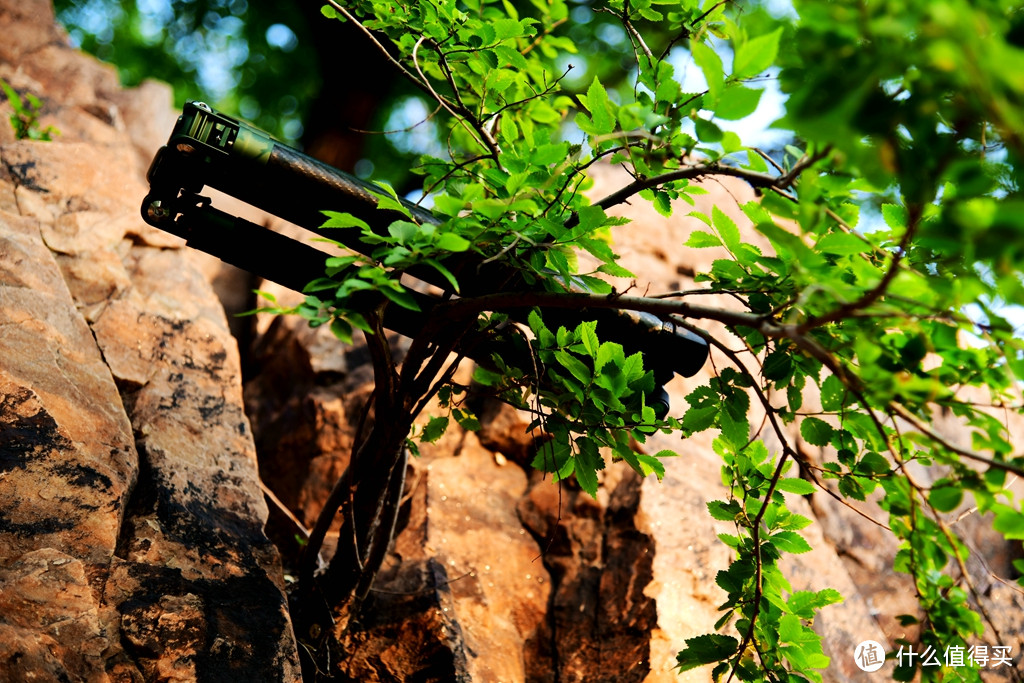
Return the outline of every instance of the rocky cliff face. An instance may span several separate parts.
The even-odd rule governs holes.
[[[254,443],[243,406],[237,349],[214,291],[177,241],[147,227],[139,217],[146,163],[174,120],[168,88],[156,85],[122,92],[113,71],[69,48],[47,2],[0,3],[0,79],[46,100],[40,124],[61,130],[55,142],[15,141],[6,120],[11,103],[0,103],[0,360],[0,669],[3,681],[299,680],[296,647],[289,621],[278,554],[263,532],[267,510],[259,488]]]
[[[300,526],[309,528],[345,464],[370,387],[365,355],[296,320],[261,316],[251,328],[238,324],[241,356],[223,310],[245,308],[247,283],[138,219],[146,166],[176,117],[167,88],[153,84],[123,92],[110,69],[68,48],[46,0],[0,1],[0,78],[45,100],[41,124],[61,129],[56,142],[19,142],[0,124],[0,491],[0,678],[7,680],[298,681],[298,647],[313,651],[321,679],[364,681],[707,681],[707,670],[678,675],[672,669],[684,639],[711,631],[723,596],[713,579],[730,558],[715,534],[729,530],[707,517],[705,502],[723,495],[710,434],[684,442],[661,436],[648,446],[679,451],[661,484],[613,464],[605,473],[597,501],[567,485],[560,488],[525,468],[533,444],[516,412],[485,404],[477,406],[484,428],[476,434],[452,430],[410,464],[396,540],[364,609],[335,634],[292,633],[284,592],[285,570],[263,527],[290,563]],[[817,623],[833,660],[826,681],[866,680],[852,660],[856,643],[909,636],[892,616],[914,611],[913,588],[887,569],[894,549],[883,530],[822,494],[792,504],[819,523],[804,531],[815,550],[788,561],[795,588],[838,588],[847,601],[824,611]],[[694,226],[638,209],[632,213],[644,230],[626,229],[617,237],[628,266],[662,289],[687,287],[692,274],[708,266],[673,252]],[[984,560],[972,568],[1005,639],[1021,652],[1021,595],[991,577],[1009,575],[1013,549],[987,536],[983,519],[968,535]],[[711,186],[703,212],[716,202],[733,216],[742,185]],[[675,406],[706,374],[670,385]],[[259,475],[279,500],[267,510]],[[613,171],[603,171],[597,182],[616,183]]]

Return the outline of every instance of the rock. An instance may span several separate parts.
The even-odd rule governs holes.
[[[4,350],[0,371],[0,448],[3,465],[5,495],[0,510],[0,559],[10,561],[29,551],[52,547],[98,565],[106,562],[115,549],[122,514],[137,473],[137,460],[130,426],[114,383],[84,320],[79,316],[51,253],[43,246],[36,221],[0,214],[0,273],[8,274],[0,285],[0,345]]]
[[[22,554],[16,561],[0,566],[0,646],[0,662],[4,663],[5,680],[37,680],[47,675],[52,680],[107,681],[104,654],[113,643],[101,620],[98,596],[90,584],[87,564],[54,548],[44,548]]]
[[[143,174],[156,137],[155,126],[174,122],[165,87],[150,85],[136,92],[119,90],[113,69],[69,48],[46,3],[0,0],[0,76],[41,96],[45,103],[41,123],[61,129],[56,142],[14,141],[0,134],[0,431],[0,470],[5,494],[0,501],[0,669],[17,680],[252,680],[297,681],[300,675],[278,554],[262,530],[268,514],[259,482],[254,442],[243,408],[240,361],[221,306],[204,276],[192,265],[181,240],[144,225],[138,211],[147,190]]]
[[[603,488],[596,501],[573,485],[553,485],[549,479],[535,474],[528,494],[520,501],[520,515],[543,549],[542,561],[551,575],[553,596],[537,649],[528,653],[528,681],[644,681],[651,674],[651,631],[657,623],[657,604],[644,592],[652,579],[653,539],[637,527],[637,508],[642,480],[621,462],[604,472]]]
[[[491,453],[480,447],[470,433],[458,457],[439,457],[423,464],[415,460],[407,479],[409,489],[404,528],[396,537],[391,565],[380,574],[359,617],[346,632],[341,646],[348,658],[342,669],[348,680],[514,681],[537,680],[528,657],[540,645],[551,583],[540,557],[542,550],[519,521],[515,505],[528,486],[525,475],[518,467],[497,465]]]

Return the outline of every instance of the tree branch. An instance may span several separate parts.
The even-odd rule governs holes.
[[[885,294],[900,269],[901,262],[915,234],[923,209],[917,205],[913,205],[907,209],[909,215],[908,224],[896,252],[893,256],[889,267],[877,284],[858,299],[841,305],[830,313],[824,315],[812,317],[799,326],[799,331],[802,332],[850,317],[855,312],[870,306]]]

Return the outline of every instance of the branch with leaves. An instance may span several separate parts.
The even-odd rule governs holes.
[[[727,494],[707,505],[711,516],[736,528],[722,537],[735,557],[715,578],[727,597],[714,631],[680,644],[679,669],[709,666],[716,680],[821,680],[830,662],[813,627],[815,615],[842,597],[829,587],[795,592],[780,569],[781,556],[811,549],[799,531],[813,522],[789,510],[786,497],[824,491],[893,535],[902,546],[893,566],[913,576],[921,606],[922,646],[965,647],[994,627],[967,570],[968,550],[945,517],[972,501],[1008,542],[1024,539],[1024,518],[1006,475],[1024,475],[1024,456],[1014,450],[1005,414],[1020,411],[1024,347],[1009,319],[1024,296],[1021,179],[1013,114],[999,103],[1024,99],[1024,85],[1005,76],[1004,61],[1019,53],[1019,17],[959,0],[903,3],[899,11],[906,30],[892,34],[889,4],[798,0],[793,16],[722,2],[682,2],[669,8],[646,0],[610,0],[597,17],[617,22],[625,37],[619,53],[579,54],[573,41],[576,11],[560,0],[523,7],[489,0],[330,1],[323,14],[354,23],[431,102],[449,157],[424,157],[419,167],[438,225],[399,219],[384,232],[334,214],[328,224],[358,231],[375,249],[367,260],[335,260],[298,312],[348,338],[356,327],[374,339],[378,410],[400,411],[407,427],[435,394],[447,412],[418,432],[420,440],[436,441],[453,419],[470,429],[478,423],[461,400],[449,358],[467,353],[466,339],[499,338],[522,353],[492,356],[474,374],[494,395],[528,412],[547,435],[532,464],[595,495],[608,451],[642,475],[662,476],[670,452],[638,453],[631,446],[661,432],[684,437],[714,429]],[[739,226],[721,207],[686,213],[698,226],[677,252],[715,247],[720,255],[688,290],[636,294],[614,290],[606,276],[633,278],[615,251],[615,229],[627,221],[607,214],[612,207],[643,199],[666,217],[686,212],[707,181],[725,176],[748,183],[759,197],[740,206],[748,226]],[[645,312],[704,338],[713,348],[714,373],[676,416],[656,414],[651,403],[665,375],[655,354],[628,353],[591,319],[567,327],[551,323],[557,309]],[[408,273],[439,273],[450,287],[400,367],[381,348],[379,323],[388,307],[420,308],[407,286]],[[729,124],[757,115],[767,74],[787,95],[781,126],[792,134],[791,144],[769,152],[745,142]],[[362,492],[365,501],[338,504],[353,534],[359,585],[371,579],[381,542],[360,525],[364,507],[380,512],[395,498],[390,474]],[[589,197],[587,172],[597,163],[620,165],[632,179],[602,198]],[[459,287],[493,266],[515,287],[479,296]],[[369,442],[397,459],[407,433],[370,431]],[[958,419],[971,447],[942,434],[934,423],[940,411]],[[789,424],[822,455],[811,463],[788,435]],[[568,82],[565,55],[586,65],[587,83]],[[691,62],[705,82],[693,93],[676,69]],[[378,293],[374,311],[353,309],[356,291]],[[896,667],[897,679],[940,676],[915,665]],[[635,65],[629,81],[613,82],[623,59]],[[764,413],[760,427],[751,426],[752,395]],[[718,295],[723,304],[694,303],[697,295]],[[766,429],[780,445],[773,454],[762,439]],[[943,22],[937,4],[963,21]],[[821,405],[803,407],[811,388]],[[581,273],[581,254],[597,266]],[[958,44],[972,60],[944,49]],[[872,515],[870,494],[883,492]]]

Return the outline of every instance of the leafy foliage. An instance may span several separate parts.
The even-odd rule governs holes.
[[[302,129],[301,122],[322,81],[320,72],[309,67],[316,63],[312,39],[299,3],[267,3],[238,0],[167,0],[161,3],[114,0],[54,0],[57,17],[66,26],[75,45],[117,66],[121,82],[134,87],[147,78],[157,78],[172,85],[178,107],[189,99],[205,100],[223,110],[239,114],[283,139],[294,141]]]
[[[10,123],[17,139],[24,139],[50,141],[60,132],[52,126],[40,128],[38,120],[43,103],[38,97],[31,93],[25,93],[23,97],[7,83],[0,78],[0,89],[11,106],[13,111],[9,118]]]
[[[379,231],[332,214],[327,225],[356,230],[375,249],[370,257],[335,258],[299,312],[348,339],[354,326],[368,331],[383,407],[413,415],[436,394],[458,422],[471,425],[445,360],[469,332],[507,334],[524,342],[529,360],[497,356],[476,377],[506,401],[529,412],[548,436],[533,464],[596,495],[607,457],[620,458],[642,474],[663,475],[665,453],[641,455],[630,446],[659,431],[689,435],[713,429],[727,496],[707,504],[710,516],[735,527],[719,537],[735,558],[715,579],[727,597],[715,632],[688,640],[677,657],[681,671],[710,664],[717,680],[821,681],[830,662],[812,625],[817,612],[842,599],[835,590],[794,591],[782,570],[781,557],[812,550],[801,532],[811,521],[790,510],[786,497],[827,491],[885,527],[901,544],[894,565],[916,584],[924,645],[965,647],[992,622],[965,566],[969,552],[954,528],[958,511],[973,504],[1008,541],[1024,538],[1024,518],[1007,476],[1024,474],[1024,458],[1013,451],[1005,416],[1020,412],[1024,348],[1012,321],[1024,296],[1024,213],[1021,192],[1024,15],[1009,2],[952,0],[796,0],[785,16],[727,1],[609,0],[603,7],[628,38],[625,52],[607,57],[632,63],[632,80],[617,87],[597,74],[578,93],[563,92],[563,56],[575,53],[571,6],[560,0],[517,6],[505,0],[332,0],[322,11],[327,18],[355,24],[409,82],[434,103],[443,152],[422,157],[415,169],[442,225],[421,225],[410,215]],[[687,239],[686,248],[725,250],[689,291],[635,297],[612,289],[600,276],[629,276],[614,251],[615,205],[644,198],[665,216],[685,209],[702,190],[697,180],[736,177],[758,190],[759,198],[740,207],[767,250],[754,245],[722,208],[690,215],[704,224]],[[559,308],[615,308],[652,313],[705,338],[714,348],[714,377],[687,397],[687,408],[678,417],[660,416],[650,407],[658,358],[626,352],[592,321],[570,328],[546,323],[544,311]],[[455,290],[464,285],[445,259],[455,252],[502,264],[530,287],[525,293],[463,296],[436,306],[401,367],[391,361],[379,334],[384,311],[417,306],[401,277],[419,267],[439,272]],[[765,77],[777,80],[786,96],[784,116],[774,124],[794,133],[794,142],[775,156],[748,144],[728,124],[757,112]],[[589,198],[587,170],[597,163],[622,165],[633,179],[606,197]],[[898,669],[900,679],[978,678],[977,669]],[[933,422],[939,412],[952,416],[971,436],[970,447],[948,440]],[[702,74],[707,86],[690,93],[677,70],[680,49]],[[419,434],[424,441],[439,439],[451,418],[437,416]],[[712,293],[729,295],[731,307],[693,303]],[[376,293],[372,306],[351,307],[355,291]],[[710,335],[695,324],[716,322],[728,332]]]

